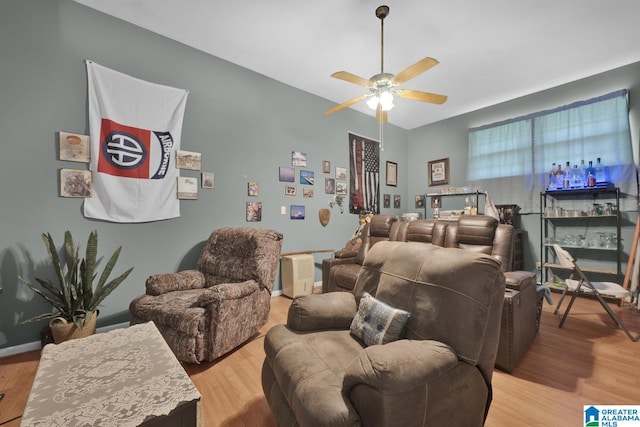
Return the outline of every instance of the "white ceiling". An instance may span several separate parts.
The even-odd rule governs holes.
[[[74,0],[83,4],[333,102],[337,104],[367,92],[366,88],[329,77],[333,72],[343,70],[367,78],[380,72],[380,21],[374,14],[378,5],[388,4],[391,14],[384,20],[385,71],[395,74],[426,56],[437,58],[440,64],[400,87],[449,95],[448,101],[441,106],[400,99],[389,115],[390,122],[407,130],[549,88],[635,62],[640,61],[640,0],[537,0],[533,1],[495,0],[391,0],[375,2],[360,0],[248,0],[232,1],[206,0]],[[374,115],[363,101],[350,108]]]

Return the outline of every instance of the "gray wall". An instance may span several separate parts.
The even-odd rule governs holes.
[[[129,300],[144,292],[144,281],[149,274],[193,267],[203,242],[216,227],[253,225],[280,230],[285,235],[283,252],[342,247],[358,224],[358,216],[332,208],[330,224],[323,228],[318,221],[318,210],[327,206],[332,197],[324,193],[322,160],[330,160],[333,174],[335,166],[348,167],[348,131],[377,139],[378,127],[374,118],[349,110],[326,117],[322,112],[335,104],[293,88],[67,0],[4,0],[0,23],[0,136],[4,150],[0,160],[0,195],[2,199],[0,233],[0,348],[36,341],[43,323],[19,325],[20,321],[40,313],[49,308],[16,280],[18,274],[30,279],[52,275],[40,234],[50,231],[59,245],[67,228],[83,246],[90,230],[98,229],[100,254],[106,256],[122,244],[123,250],[114,274],[134,265],[134,272],[104,303],[97,326],[126,322]],[[84,219],[81,199],[59,198],[58,169],[87,166],[57,160],[56,131],[88,133],[86,59],[145,80],[190,90],[183,128],[182,149],[203,153],[203,170],[215,173],[215,190],[199,189],[198,201],[181,201],[181,218],[142,224],[120,224]],[[316,173],[315,198],[302,198],[302,187],[298,183],[298,197],[284,196],[284,184],[278,181],[278,166],[290,166],[292,150],[308,153],[308,168]],[[381,164],[388,160],[397,162],[400,171],[398,188],[381,185],[381,193],[404,194],[407,181],[407,131],[387,125]],[[280,205],[306,204],[307,220],[295,222],[280,214]],[[254,200],[263,202],[263,218],[261,223],[245,223],[245,202]],[[247,198],[247,181],[259,182],[260,197]],[[403,209],[387,209],[382,212],[399,215]],[[183,176],[200,176],[194,171],[183,171]],[[316,254],[317,263],[330,253]]]
[[[261,195],[255,200],[263,202],[263,220],[255,226],[278,229],[285,235],[284,252],[341,247],[358,224],[358,216],[332,209],[331,223],[324,229],[317,220],[317,210],[327,206],[331,197],[324,194],[321,166],[323,160],[329,160],[332,166],[348,166],[347,133],[351,132],[377,139],[378,130],[374,118],[349,110],[325,117],[322,112],[334,104],[85,7],[70,0],[5,0],[0,18],[0,135],[4,152],[0,159],[0,288],[0,350],[37,340],[43,323],[20,325],[21,321],[48,308],[15,278],[51,277],[51,272],[40,236],[42,232],[51,232],[59,243],[68,228],[82,244],[91,230],[99,230],[100,254],[107,255],[120,245],[124,246],[116,273],[130,266],[136,267],[128,279],[103,303],[98,327],[128,321],[128,301],[144,292],[144,281],[149,274],[194,267],[201,245],[212,230],[221,226],[246,225],[244,214],[248,181],[258,181]],[[59,198],[58,169],[79,165],[57,160],[56,131],[88,133],[85,58],[145,80],[189,90],[181,148],[203,153],[203,170],[215,172],[215,190],[199,190],[198,201],[181,201],[181,218],[142,224],[120,224],[84,219],[81,199]],[[429,160],[450,157],[452,187],[466,184],[467,128],[599,95],[620,88],[631,89],[632,107],[636,107],[640,90],[640,63],[608,73],[410,131],[385,126],[385,150],[381,154],[381,193],[402,195],[402,209],[383,209],[381,213],[398,215],[407,210],[414,211],[414,196],[428,192],[426,166]],[[306,152],[317,179],[314,199],[285,197],[283,184],[278,181],[278,166],[290,166],[291,150]],[[533,269],[538,255],[539,219],[533,215],[523,221],[529,233],[527,269]],[[307,220],[293,221],[280,214],[280,206],[295,203],[307,206]],[[384,186],[384,165],[387,160],[398,162],[398,187]],[[625,260],[628,254],[636,213],[626,213]],[[640,117],[637,108],[631,110],[634,144]],[[495,203],[510,203],[493,194]],[[330,254],[317,254],[317,263]],[[198,176],[195,172],[183,171],[184,176]]]

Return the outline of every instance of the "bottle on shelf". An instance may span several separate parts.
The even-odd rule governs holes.
[[[555,174],[556,179],[556,183],[555,188],[558,189],[562,189],[563,187],[563,178],[564,176],[561,163],[559,161],[557,165],[556,176]]]
[[[589,164],[589,165],[586,171],[586,186],[589,187],[595,187],[597,182],[596,177],[596,171],[594,167],[593,168],[593,163],[590,159]]]
[[[464,215],[470,215],[471,213],[471,204],[468,196],[465,199],[464,211]]]
[[[475,199],[472,198],[471,200],[470,215],[477,215],[477,211],[478,212]]]
[[[584,159],[582,159],[579,168],[580,172],[582,177],[583,187],[586,187],[587,178],[587,174],[586,167]]]
[[[563,184],[562,188],[566,189],[570,188],[571,182],[571,170],[570,163],[568,160],[565,167],[563,171]]]
[[[583,180],[583,176],[579,169],[578,170],[578,165],[576,164],[573,169],[571,173],[571,182],[570,187],[573,188],[583,188],[584,186]]]
[[[549,177],[548,190],[555,190],[556,188],[557,179],[556,174],[556,164],[557,163],[553,162],[552,167],[549,173]]]
[[[595,168],[596,178],[596,183],[598,184],[607,182],[606,181],[606,177],[604,164],[602,163],[601,162],[601,158],[599,157],[598,156],[597,161]]]

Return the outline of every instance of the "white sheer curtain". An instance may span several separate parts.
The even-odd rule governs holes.
[[[469,130],[469,160],[468,180],[471,184],[488,190],[496,204],[518,204],[523,212],[539,212],[539,193],[545,190],[552,163],[579,165],[583,159],[587,165],[590,159],[595,166],[597,157],[607,166],[609,180],[621,189],[621,194],[628,196],[621,201],[621,210],[633,210],[637,208],[637,185],[636,170],[633,157],[629,125],[627,91],[622,90],[596,98],[506,121]]]

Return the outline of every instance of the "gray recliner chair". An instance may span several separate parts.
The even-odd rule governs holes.
[[[500,328],[500,320],[505,288],[505,278],[498,260],[485,254],[431,245],[388,241],[378,243],[368,252],[359,275],[354,293],[342,292],[305,296],[294,299],[285,325],[275,325],[266,335],[262,382],[263,389],[278,425],[323,426],[482,426],[492,399],[491,382]],[[370,322],[372,331],[384,331],[400,317],[385,319],[378,310],[382,305],[394,313],[408,313],[405,328],[396,341],[366,344],[360,333],[362,323]],[[373,306],[369,294],[375,294]]]
[[[196,269],[172,273],[155,274],[149,277],[145,283],[146,293],[135,298],[130,304],[131,324],[153,321],[178,359],[184,362],[195,363],[214,360],[233,350],[248,340],[267,322],[270,309],[271,295],[278,269],[283,237],[278,231],[248,227],[228,227],[215,230],[209,237],[198,261]]]

